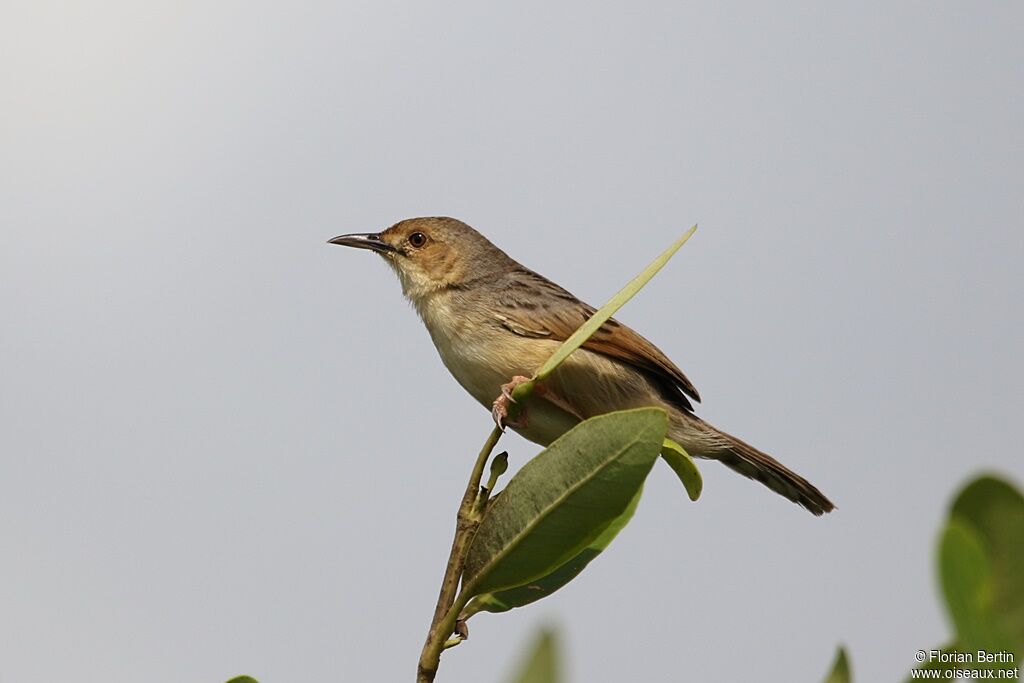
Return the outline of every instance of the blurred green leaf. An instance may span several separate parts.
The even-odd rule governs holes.
[[[983,650],[991,654],[1011,653],[1018,665],[1024,652],[1024,497],[1012,484],[995,476],[988,475],[975,478],[957,495],[951,507],[949,521],[940,536],[938,558],[940,585],[956,635],[956,641],[940,650],[926,650],[930,658],[917,669],[940,672],[941,677],[956,670],[1007,670],[1007,662],[977,662],[977,651]],[[960,654],[973,657],[975,662],[942,662],[930,656],[935,651],[950,655]]]
[[[255,679],[247,675],[243,675],[229,680],[227,683],[258,683]]]
[[[698,469],[692,459],[680,445],[671,439],[665,438],[661,452],[662,458],[673,470],[683,484],[692,502],[698,500],[702,491],[702,478]]]
[[[578,425],[521,468],[486,513],[468,551],[462,583],[467,595],[478,595],[525,585],[550,573],[580,553],[608,528],[609,524],[625,511],[643,483],[661,449],[667,427],[667,415],[661,408],[642,408],[597,416]]]
[[[965,652],[973,653],[980,649],[990,652],[1013,650],[1012,644],[997,622],[993,607],[994,588],[992,567],[979,535],[973,528],[955,516],[947,525],[941,537],[939,555],[941,584],[949,612],[957,632],[957,638]],[[992,666],[966,664],[959,668],[987,669]]]
[[[614,296],[569,337],[541,367],[536,373],[534,379],[541,380],[549,375],[574,351],[578,348],[619,309],[641,290],[671,258],[696,230],[696,224],[676,241]]]
[[[480,611],[496,613],[527,605],[550,595],[576,577],[594,559],[605,549],[630,520],[634,514],[642,494],[642,486],[623,513],[608,523],[600,535],[577,555],[551,573],[527,584],[506,590],[477,596],[467,607],[463,614],[466,618]]]
[[[561,670],[557,639],[554,632],[548,628],[541,631],[535,642],[526,656],[517,669],[515,676],[511,679],[511,683],[559,683],[561,679]]]
[[[824,683],[851,683],[852,679],[847,654],[845,648],[841,647],[837,650],[837,654],[830,671]]]
[[[972,528],[987,557],[991,576],[990,615],[1003,635],[1011,640],[1019,657],[1024,654],[1024,496],[1008,482],[991,476],[983,476],[975,480],[963,489],[952,506],[951,518]]]
[[[985,628],[991,601],[991,572],[985,550],[973,528],[957,520],[951,520],[943,531],[939,549],[940,577],[942,588],[950,615],[966,646],[973,646],[979,642],[979,636]]]

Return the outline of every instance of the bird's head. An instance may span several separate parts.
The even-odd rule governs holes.
[[[366,233],[342,235],[331,239],[329,243],[372,250],[384,257],[397,273],[407,296],[415,301],[436,291],[461,286],[482,278],[498,275],[514,261],[471,227],[456,219],[444,217],[424,217],[404,220],[379,233]]]

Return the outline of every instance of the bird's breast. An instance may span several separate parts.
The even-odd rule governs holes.
[[[444,364],[463,388],[484,406],[489,407],[501,392],[501,386],[517,375],[530,377],[554,352],[561,342],[518,335],[501,325],[500,320],[488,309],[450,297],[437,297],[416,305]],[[657,391],[643,373],[612,358],[579,348],[544,382],[548,398],[534,397],[529,404],[528,426],[515,430],[532,441],[546,446],[580,419],[611,411],[648,405],[663,405]]]
[[[553,341],[521,338],[501,326],[489,312],[448,298],[438,297],[418,309],[444,364],[464,389],[485,406],[489,406],[500,393],[500,387],[516,375],[530,376],[558,345]]]

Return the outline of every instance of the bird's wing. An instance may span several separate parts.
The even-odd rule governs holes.
[[[499,305],[494,312],[500,323],[512,332],[521,336],[564,341],[596,311],[593,307],[579,300],[569,292],[538,274],[523,268],[502,281],[499,293]],[[611,357],[646,371],[667,393],[667,397],[687,410],[693,410],[687,397],[700,402],[698,391],[678,367],[662,352],[650,342],[627,326],[610,318],[583,344],[582,348]]]

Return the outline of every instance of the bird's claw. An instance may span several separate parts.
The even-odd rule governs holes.
[[[492,405],[492,417],[499,428],[504,429],[507,425],[516,428],[525,428],[528,424],[528,418],[525,407],[521,409],[518,416],[513,420],[509,420],[509,409],[512,404],[517,403],[513,396],[513,392],[519,385],[531,381],[529,377],[519,376],[514,376],[511,381],[501,386],[501,393]]]

